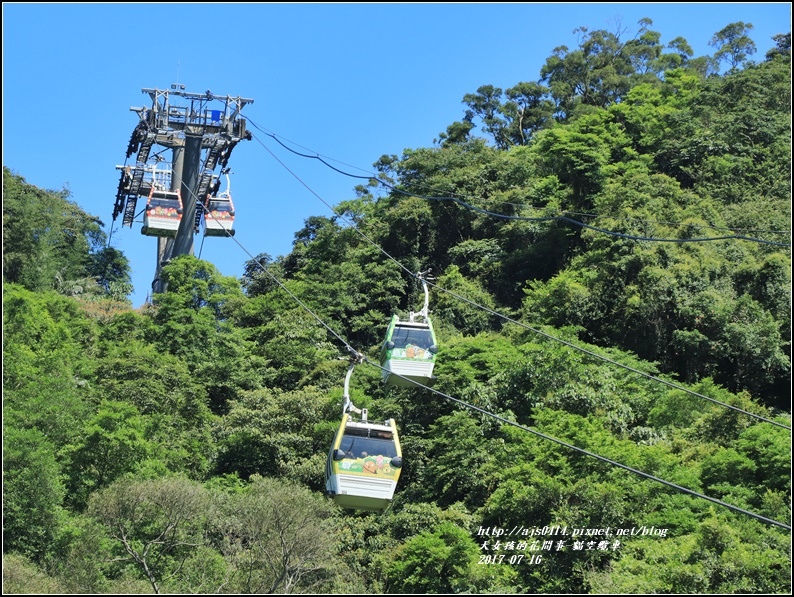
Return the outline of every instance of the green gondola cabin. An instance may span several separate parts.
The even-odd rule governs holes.
[[[328,455],[326,469],[326,492],[337,504],[344,508],[369,511],[382,512],[391,505],[402,465],[402,455],[396,425],[393,419],[386,420],[384,424],[370,423],[365,420],[358,422],[351,419],[349,413],[345,413]]]
[[[418,384],[429,386],[434,382],[433,371],[435,363],[437,348],[437,342],[432,323],[428,317],[424,322],[401,321],[395,314],[389,325],[386,337],[381,349],[382,380],[388,385],[410,387]]]

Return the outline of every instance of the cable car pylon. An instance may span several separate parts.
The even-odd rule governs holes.
[[[157,258],[152,293],[166,292],[165,284],[160,275],[162,266],[174,257],[193,254],[194,235],[199,225],[206,198],[215,179],[213,172],[218,165],[225,170],[232,151],[241,140],[251,140],[252,136],[241,113],[244,106],[253,103],[254,99],[213,94],[210,90],[200,93],[187,92],[184,85],[174,85],[169,89],[145,88],[141,90],[151,98],[151,107],[130,107],[139,120],[132,133],[126,152],[127,160],[136,155],[134,164],[116,166],[121,172],[113,213],[113,220],[123,213],[123,226],[132,226],[139,196],[148,198],[143,234],[157,237]],[[169,189],[153,189],[155,180],[147,175],[152,171],[151,161],[163,160],[161,155],[166,149],[172,152]],[[149,206],[162,199],[170,201],[164,210],[150,212]],[[215,222],[226,220],[231,202],[229,197]],[[232,235],[231,227],[227,222],[218,235]],[[182,203],[180,212],[172,210],[177,194]]]

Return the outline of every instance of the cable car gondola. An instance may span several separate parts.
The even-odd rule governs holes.
[[[230,192],[228,174],[227,177],[227,190],[219,195],[215,196],[207,195],[206,201],[204,205],[204,210],[205,236],[233,236],[235,232],[234,227],[235,211]]]
[[[143,219],[143,226],[140,233],[149,236],[166,237],[175,238],[179,227],[183,212],[183,205],[179,190],[173,191],[167,191],[152,183]]]
[[[345,379],[345,390],[342,421],[329,451],[326,468],[326,492],[339,505],[344,508],[369,511],[382,512],[391,504],[402,466],[402,455],[395,420],[390,419],[381,424],[369,422],[367,418],[367,410],[354,407],[348,396],[349,379],[355,364],[351,364]],[[350,411],[361,414],[361,421],[352,420]]]
[[[434,382],[433,372],[437,349],[437,341],[431,320],[428,315],[429,294],[426,281],[420,272],[419,276],[422,282],[425,294],[424,308],[418,313],[411,312],[408,321],[401,321],[395,314],[392,318],[381,351],[382,381],[388,385],[410,387],[419,384],[427,386]],[[418,315],[424,321],[416,321]]]

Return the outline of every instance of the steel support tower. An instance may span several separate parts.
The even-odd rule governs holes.
[[[157,265],[152,287],[152,293],[165,292],[165,286],[160,277],[161,268],[173,257],[193,253],[193,237],[199,226],[204,202],[208,195],[217,193],[220,181],[214,170],[218,167],[225,169],[232,151],[239,141],[253,138],[240,114],[245,105],[253,103],[253,99],[217,95],[208,90],[204,93],[186,93],[184,85],[171,85],[170,90],[143,88],[142,92],[149,95],[152,101],[151,107],[130,107],[131,111],[137,113],[139,120],[131,135],[126,154],[127,159],[135,155],[135,165],[116,166],[121,172],[113,214],[113,220],[123,213],[122,226],[132,227],[138,207],[138,197],[147,198],[151,189],[158,163],[164,161],[162,154],[165,150],[171,150],[170,189],[180,191],[184,206],[181,220],[174,238],[157,238]]]

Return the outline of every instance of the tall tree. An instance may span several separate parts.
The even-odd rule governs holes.
[[[5,281],[19,283],[34,291],[61,287],[65,282],[90,277],[98,277],[107,291],[111,282],[129,283],[129,267],[126,260],[118,251],[104,249],[106,238],[100,219],[88,214],[70,199],[71,194],[67,187],[57,192],[38,189],[4,166],[3,173],[3,276]]]
[[[778,56],[788,56],[790,59],[791,51],[791,32],[784,34],[778,34],[772,37],[776,44],[775,47],[768,51],[765,57],[767,60],[771,60]]]
[[[107,527],[111,537],[119,543],[119,561],[130,561],[149,583],[154,593],[159,594],[180,572],[184,563],[197,548],[205,543],[206,520],[209,502],[207,492],[201,485],[178,477],[146,481],[119,481],[92,497],[89,513]]]
[[[539,83],[529,82],[522,82],[506,90],[505,95],[507,99],[499,108],[500,112],[504,115],[508,122],[506,134],[512,145],[527,145],[537,131],[549,125],[554,111],[554,104],[548,97],[549,89]]]
[[[502,89],[489,85],[483,85],[477,89],[477,94],[466,94],[463,99],[464,103],[469,106],[472,112],[481,119],[483,128],[494,140],[498,149],[505,149],[509,146],[506,132],[507,122],[500,115]]]
[[[588,31],[587,27],[580,27],[573,32],[579,35],[579,48],[571,51],[565,46],[557,47],[541,69],[541,81],[548,83],[557,107],[557,113],[561,119],[566,120],[575,114],[579,106],[587,106],[603,108],[621,99],[628,91],[631,85],[631,77],[635,72],[635,68],[621,38],[625,31],[618,28],[615,33],[604,30]]]
[[[709,45],[716,47],[714,58],[720,61],[727,61],[731,69],[735,69],[747,60],[747,58],[756,52],[756,46],[748,34],[753,28],[752,24],[739,21],[730,24],[716,33],[709,42]]]
[[[224,531],[223,550],[238,572],[237,581],[241,593],[278,593],[311,592],[333,577],[338,567],[335,556],[335,532],[338,527],[334,519],[331,502],[292,483],[256,477],[244,493],[233,495],[227,503],[227,527]]]
[[[34,429],[23,430],[8,428],[4,424],[3,443],[3,554],[12,551],[26,556],[38,562],[43,562],[51,549],[62,521],[62,505],[65,489],[61,479],[61,468],[56,461],[53,446],[43,433]]]

